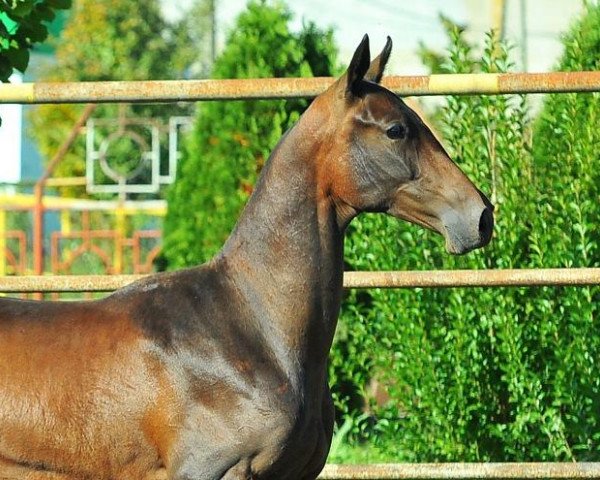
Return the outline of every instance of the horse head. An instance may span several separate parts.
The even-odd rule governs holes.
[[[399,97],[379,84],[391,51],[392,42],[389,37],[381,54],[371,62],[368,38],[366,34],[355,52],[347,72],[315,103],[335,111],[329,126],[323,125],[330,134],[327,143],[329,150],[327,170],[330,181],[326,189],[336,205],[339,217],[350,219],[360,212],[383,212],[436,231],[445,237],[447,250],[454,254],[461,254],[486,245],[491,239],[493,227],[493,206],[483,193],[479,191],[451,159],[428,127]]]

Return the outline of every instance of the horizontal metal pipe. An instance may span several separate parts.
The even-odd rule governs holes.
[[[77,177],[54,177],[46,179],[46,187],[58,187],[81,186],[85,186],[87,182],[86,177],[82,176]]]
[[[131,81],[39,83],[0,84],[0,103],[21,103],[25,104],[56,103],[150,102],[160,102],[216,100],[282,99],[314,97],[330,86],[335,79],[329,77],[311,78],[286,78],[199,80]],[[577,92],[600,91],[600,72],[578,72],[524,73],[496,74],[441,74],[426,76],[389,76],[384,79],[383,84],[398,94],[404,96],[463,94],[487,94]]]
[[[141,200],[120,202],[113,200],[95,200],[76,198],[70,198],[54,196],[43,196],[43,204],[45,210],[70,210],[93,211],[113,211],[121,207],[125,212],[132,213],[144,212],[162,215],[166,214],[167,204],[166,200]],[[5,210],[9,211],[21,209],[32,209],[35,205],[35,199],[33,195],[25,194],[15,194],[9,195],[0,194],[0,210]]]
[[[420,479],[481,479],[600,479],[600,463],[595,462],[583,463],[442,463],[353,465],[326,465],[318,479],[322,480],[353,480]]]
[[[376,272],[344,272],[344,288],[430,288],[475,287],[577,286],[592,285],[600,285],[600,268],[576,268],[572,269],[521,269],[487,270],[398,271]],[[124,286],[144,277],[144,275],[60,275],[56,276],[10,276],[0,277],[0,292],[24,293],[35,292],[108,292]]]
[[[418,287],[427,288],[462,287],[559,286],[569,286],[596,285],[600,284],[600,268],[555,268],[551,269],[508,269],[474,270],[442,270],[420,271],[387,271],[365,272],[344,272],[344,285],[348,288],[413,288]]]
[[[0,292],[13,293],[54,292],[107,292],[116,290],[144,277],[146,275],[33,275],[29,276],[10,276],[0,277]]]

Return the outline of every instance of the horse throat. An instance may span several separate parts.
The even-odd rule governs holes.
[[[303,369],[316,363],[325,367],[339,313],[342,290],[343,268],[343,241],[344,227],[340,227],[334,202],[324,194],[318,178],[318,145],[299,124],[288,132],[276,148],[264,168],[253,193],[233,232],[217,259],[227,264],[228,274],[251,305],[261,326],[272,336],[277,356],[288,356],[295,352],[293,362]]]

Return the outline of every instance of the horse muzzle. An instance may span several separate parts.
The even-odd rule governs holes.
[[[458,255],[467,253],[472,250],[486,246],[490,241],[492,236],[494,224],[494,207],[484,194],[479,191],[478,192],[483,203],[476,206],[469,206],[466,212],[458,212],[453,209],[449,209],[441,215],[441,220],[443,227],[441,232],[446,240],[446,248],[449,253]]]

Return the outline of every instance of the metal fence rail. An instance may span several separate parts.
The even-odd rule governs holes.
[[[464,287],[508,287],[549,286],[580,286],[600,284],[600,268],[565,268],[563,269],[516,269],[494,270],[450,270],[410,271],[344,272],[344,288],[441,288]],[[8,276],[0,277],[0,292],[20,293],[41,292],[106,292],[116,290],[146,276],[142,275],[47,275],[42,276]]]
[[[453,480],[462,479],[600,479],[600,463],[591,463],[451,463],[391,464],[355,465],[327,465],[319,477],[320,480],[354,480],[441,479]]]
[[[0,103],[22,103],[26,104],[49,103],[153,102],[194,101],[202,100],[287,99],[293,98],[314,97],[331,85],[334,79],[329,77],[312,78],[274,78],[252,79],[143,81],[81,82],[0,84]],[[600,72],[513,73],[499,74],[441,74],[425,76],[390,76],[383,79],[383,85],[400,95],[490,94],[570,92],[587,92],[600,90]]]

